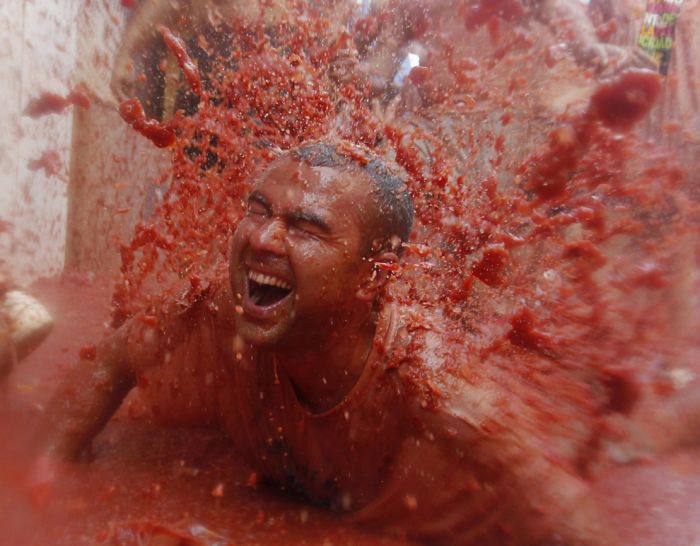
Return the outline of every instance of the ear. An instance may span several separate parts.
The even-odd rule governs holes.
[[[399,259],[397,253],[386,251],[378,254],[371,258],[372,266],[371,270],[367,279],[361,284],[356,292],[355,297],[361,301],[370,302],[374,300],[390,278],[393,271],[397,270]]]

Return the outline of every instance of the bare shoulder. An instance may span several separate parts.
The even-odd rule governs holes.
[[[208,338],[215,346],[223,336],[232,335],[234,306],[233,299],[227,282],[213,282],[193,295],[190,287],[172,291],[170,297],[159,305],[155,305],[136,314],[115,336],[124,345],[128,359],[137,371],[167,363],[171,355],[194,338]]]
[[[132,327],[129,336],[130,361],[135,365],[133,371],[137,388],[126,402],[126,411],[130,416],[143,417],[164,425],[215,425],[219,417],[218,392],[230,380],[224,365],[230,359],[233,309],[227,284],[210,285],[194,298],[180,298],[152,315],[142,315]]]
[[[590,496],[590,486],[577,465],[578,458],[589,437],[590,430],[584,418],[574,423],[567,418],[577,415],[578,407],[552,406],[547,393],[521,380],[514,371],[483,363],[479,352],[465,340],[465,332],[436,311],[415,306],[404,309],[401,318],[403,325],[394,359],[406,401],[407,417],[413,428],[394,461],[400,481],[393,485],[409,502],[403,523],[418,538],[454,544],[512,544],[515,536],[533,543],[556,536],[566,536],[571,544],[610,544],[604,522]],[[553,409],[565,416],[561,425],[546,417]],[[389,496],[376,506],[400,500]]]

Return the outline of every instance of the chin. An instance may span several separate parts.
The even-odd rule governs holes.
[[[239,316],[236,317],[235,326],[236,334],[249,344],[258,347],[273,347],[283,345],[285,340],[288,329],[285,325],[277,323],[272,325],[257,324],[257,323],[244,316]]]

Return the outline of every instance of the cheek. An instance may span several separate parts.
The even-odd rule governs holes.
[[[231,256],[233,258],[249,238],[252,227],[250,220],[244,218],[238,225],[232,237],[230,246]]]
[[[299,283],[298,287],[305,292],[310,291],[317,296],[325,296],[336,299],[346,294],[353,294],[361,283],[361,264],[354,260],[348,260],[346,256],[335,252],[330,253],[310,252],[297,254],[303,274],[298,277]]]

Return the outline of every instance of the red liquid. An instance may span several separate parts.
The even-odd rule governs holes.
[[[84,108],[89,108],[90,104],[90,100],[84,87],[80,85],[70,91],[68,95],[64,97],[55,93],[47,92],[42,93],[39,97],[30,100],[24,112],[28,117],[37,118],[45,115],[62,113],[70,104]]]
[[[175,143],[175,133],[170,127],[155,120],[147,119],[141,105],[137,99],[131,99],[121,103],[119,110],[123,119],[142,135],[152,141],[154,145],[160,148],[165,148],[171,146]]]
[[[172,33],[167,27],[162,26],[158,29],[163,37],[167,46],[176,58],[180,67],[183,72],[190,87],[195,94],[201,94],[202,90],[202,84],[197,67],[187,52],[184,42]]]
[[[57,175],[61,171],[62,165],[60,155],[56,150],[48,150],[43,152],[38,159],[33,159],[28,162],[27,167],[30,171],[34,171],[43,170],[47,176]]]
[[[696,506],[700,487],[694,477],[676,497],[663,488],[685,470],[696,477],[697,466],[649,468],[647,498],[637,498],[632,478],[605,474],[615,463],[605,444],[621,440],[616,425],[636,409],[674,391],[664,369],[675,356],[697,350],[696,323],[682,325],[677,318],[678,255],[698,247],[697,224],[687,220],[698,211],[678,192],[679,174],[670,158],[639,142],[628,130],[649,111],[660,82],[646,74],[630,73],[598,87],[586,112],[542,122],[530,96],[534,91],[521,73],[523,62],[539,63],[532,38],[524,34],[509,36],[492,20],[519,15],[520,2],[498,2],[470,13],[469,25],[489,24],[493,41],[506,41],[478,64],[449,62],[455,85],[427,89],[428,107],[385,124],[372,115],[367,90],[358,78],[338,90],[325,71],[338,47],[325,20],[316,13],[270,30],[264,22],[229,28],[231,51],[211,79],[195,116],[177,116],[166,125],[147,119],[137,101],[123,103],[121,117],[158,146],[171,147],[173,181],[151,224],[140,226],[122,252],[122,277],[114,292],[112,317],[115,324],[167,296],[192,301],[226,276],[227,242],[241,214],[241,200],[249,189],[249,176],[274,157],[273,148],[287,149],[335,130],[342,136],[394,157],[409,174],[408,182],[416,203],[416,227],[400,273],[386,297],[407,307],[418,302],[447,316],[451,328],[439,332],[444,359],[438,371],[407,378],[429,408],[438,406],[445,393],[441,376],[450,375],[471,383],[492,379],[502,387],[504,400],[520,400],[530,413],[480,424],[488,435],[511,429],[537,440],[548,458],[586,477],[602,471],[601,486],[631,490],[626,501],[607,496],[621,521],[632,520],[633,544],[668,544],[641,531],[649,514],[638,507],[669,496],[681,506]],[[271,513],[282,522],[261,542],[288,544],[329,534],[337,544],[351,535],[329,523],[316,534],[288,519],[289,505],[279,500],[250,501],[243,483],[256,483],[210,432],[185,432],[163,437],[145,426],[142,437],[114,426],[103,439],[103,465],[86,470],[93,481],[86,484],[66,479],[64,512],[74,510],[76,535],[115,537],[107,524],[119,512],[122,521],[141,519],[124,533],[151,532],[176,514],[186,521],[197,520],[244,543],[266,526],[269,503],[283,503]],[[194,91],[199,80],[183,45],[167,31],[162,31]],[[692,517],[666,513],[658,529],[698,537]],[[183,486],[176,480],[178,460],[206,461],[206,471]],[[409,78],[415,86],[429,88],[439,67],[414,68]],[[491,86],[490,73],[510,64],[509,80],[499,88]],[[187,278],[191,289],[185,294],[167,293],[170,278]],[[417,332],[406,350],[416,355],[424,340]],[[377,32],[377,20],[365,20],[360,27],[369,34]],[[90,514],[94,497],[105,504],[104,512]],[[431,330],[416,317],[412,325],[416,332]],[[550,70],[568,70],[563,62],[550,62]],[[162,498],[172,499],[166,512],[157,507]],[[213,446],[204,458],[196,445]],[[37,111],[60,108],[50,101]],[[92,346],[85,346],[82,355],[90,358]],[[418,25],[418,35],[430,32]]]
[[[661,90],[661,79],[658,74],[650,71],[632,71],[624,74],[618,79],[601,85],[592,99],[591,107],[600,120],[607,126],[614,129],[627,130],[637,123],[649,112]]]

